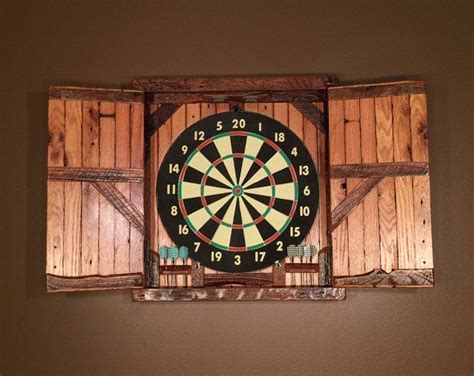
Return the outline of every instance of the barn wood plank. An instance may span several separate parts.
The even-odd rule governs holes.
[[[344,104],[343,101],[330,101],[328,105],[329,117],[329,162],[331,166],[335,164],[345,164]],[[349,270],[348,240],[347,235],[347,221],[342,221],[337,227],[331,218],[333,232],[332,233],[332,241],[333,271],[334,275],[349,275]],[[346,197],[346,179],[330,179],[331,195],[331,210],[334,210]]]
[[[126,289],[143,287],[143,274],[139,273],[130,273],[128,274],[111,275],[105,276],[99,275],[95,275],[76,277],[67,277],[47,274],[47,284],[48,292],[61,292],[76,291],[99,290]]]
[[[64,231],[63,227],[64,219],[64,183],[48,181],[47,186],[47,258],[46,269],[47,273],[63,274],[63,263],[64,241],[63,237]],[[49,133],[48,150],[48,166],[64,166],[64,137],[65,115],[65,106],[63,101],[54,99],[50,99],[48,103],[48,129]]]
[[[396,213],[395,190],[394,177],[383,178],[378,187],[379,195],[378,202],[380,234],[381,268],[389,273],[394,269],[398,269],[397,223]],[[393,129],[392,104],[391,97],[383,97],[374,99],[376,124],[377,163],[394,162]]]
[[[112,182],[128,182],[143,183],[144,179],[144,173],[142,168],[116,168],[112,169],[92,167],[93,165],[90,161],[91,159],[95,160],[97,155],[97,162],[98,160],[98,147],[95,147],[95,144],[91,146],[91,143],[83,142],[83,164],[88,163],[91,167],[87,166],[81,167],[48,167],[48,180],[55,181],[66,181],[89,182],[107,181]],[[85,131],[83,133],[83,137],[97,137],[95,140],[98,142],[98,136],[92,135],[87,135]],[[87,151],[92,155],[85,155]]]
[[[347,100],[352,99],[373,98],[409,94],[425,93],[426,90],[424,81],[397,81],[397,82],[351,85],[345,85],[329,87],[328,90],[328,100]]]
[[[239,102],[243,103],[288,102],[321,102],[327,100],[326,90],[320,89],[316,90],[302,90],[280,91],[249,91],[235,92],[231,91],[217,92],[198,92],[194,93],[188,92],[154,92],[147,95],[147,100],[148,104],[164,104],[162,103],[181,105],[179,104],[202,103],[232,103]]]
[[[206,288],[172,289],[140,289],[132,291],[132,297],[133,301],[145,302],[158,301],[168,302],[171,301],[339,301],[345,299],[345,289],[312,287],[284,288],[237,287],[221,288],[208,287]]]
[[[99,275],[112,275],[114,272],[114,241],[115,225],[114,221],[115,211],[113,206],[105,196],[101,195],[99,198]],[[99,136],[100,144],[99,163],[100,167],[109,168],[115,168],[115,102],[100,102]],[[110,183],[95,183],[94,185],[97,189],[97,184],[111,184]]]
[[[49,97],[52,98],[64,100],[98,101],[119,102],[142,103],[144,102],[144,94],[142,91],[132,90],[111,89],[91,88],[86,88],[67,86],[49,86]]]
[[[64,250],[63,267],[65,276],[77,276],[81,275],[81,206],[82,184],[79,182],[68,182],[64,184]],[[82,167],[82,102],[78,100],[66,101],[65,108],[65,167]]]
[[[415,176],[413,180],[414,208],[414,241],[416,257],[416,268],[433,268],[432,240],[431,227],[430,192],[430,182],[428,176],[421,177]],[[413,161],[419,161],[428,163],[427,116],[426,94],[410,95],[410,116],[412,151],[412,155]]]
[[[341,226],[347,217],[362,201],[366,196],[383,178],[369,178],[362,181],[333,209],[332,214],[332,228],[334,232],[339,226]]]
[[[364,250],[364,271],[367,272],[380,267],[379,227],[378,206],[378,186],[375,186],[367,195],[365,199],[362,201],[364,222],[363,228]],[[369,164],[376,167],[377,155],[375,117],[375,110],[374,101],[372,98],[360,99],[360,114],[361,136],[361,148],[362,152],[361,157],[362,166]]]
[[[112,183],[104,182],[97,182],[92,185],[100,192],[102,197],[108,201],[113,207],[119,213],[132,225],[142,234],[144,234],[144,215],[121,193]]]
[[[326,75],[299,75],[285,76],[227,76],[201,77],[197,76],[193,77],[161,77],[132,80],[132,86],[136,89],[151,92],[199,92],[206,91],[210,92],[233,91],[276,91],[298,89],[324,89],[327,84],[334,82],[335,77]]]
[[[165,124],[181,106],[181,104],[173,104],[165,103],[160,106],[150,115],[147,118],[145,133],[145,139],[149,139],[153,134],[159,130],[159,128]]]
[[[209,274],[204,276],[204,286],[220,286],[232,284],[256,286],[272,285],[273,278],[272,273],[267,273],[260,272],[256,273],[229,273]]]
[[[59,169],[50,167],[48,171],[48,179],[59,179],[83,181],[82,188],[82,254],[81,252],[82,276],[98,274],[99,240],[99,192],[88,182],[95,181],[98,175],[105,176],[110,175],[102,172],[98,167],[99,165],[99,103],[96,101],[83,101],[82,146],[82,168],[67,168]]]
[[[387,287],[391,288],[396,287],[433,287],[434,281],[433,269],[398,269],[388,273],[380,269],[375,269],[368,273],[356,276],[342,277],[335,278],[334,282],[334,286],[339,287]]]
[[[116,104],[116,118],[115,147],[115,167],[119,169],[122,168],[130,168],[130,152],[131,147],[130,130],[130,104],[121,102]],[[119,274],[128,273],[130,269],[130,223],[117,209],[114,214],[114,226],[115,230],[114,237],[114,273]],[[120,192],[127,201],[130,201],[130,183],[126,182],[117,182],[115,185],[116,190]]]
[[[305,118],[322,133],[326,133],[327,131],[325,126],[326,122],[324,113],[318,108],[316,104],[309,102],[292,102],[293,106],[300,111]]]
[[[397,232],[398,254],[398,267],[401,269],[416,269],[416,259],[414,243],[413,180],[411,176],[395,177],[395,186],[397,214]],[[404,161],[411,161],[411,140],[409,95],[392,96],[394,136],[394,158],[395,162]]]
[[[347,221],[349,265],[349,274],[352,275],[364,273],[364,249],[363,228],[364,218],[362,205],[358,205],[362,200],[364,194],[359,202],[353,206],[351,210],[347,212]],[[345,133],[345,151],[346,163],[361,163],[361,141],[359,100],[348,100],[344,101]],[[359,187],[360,179],[347,179],[347,197],[344,202],[350,203],[349,199],[353,190]],[[336,209],[345,207],[342,202],[335,210],[336,213],[341,213]]]
[[[376,163],[349,164],[341,165],[335,165],[331,166],[331,179],[350,178],[386,177],[422,175],[427,175],[429,171],[428,163],[422,162],[413,162],[398,162]],[[366,147],[361,155],[367,159],[370,154],[369,147]]]
[[[303,131],[304,137],[302,140],[307,148],[309,153],[311,156],[314,164],[319,167],[319,151],[318,134],[317,129],[305,116],[303,112]],[[320,246],[320,215],[318,212],[315,220],[308,234],[304,240],[302,244],[309,244],[314,245],[318,250]],[[292,103],[293,107],[297,109],[301,112],[301,110]],[[315,207],[310,210],[316,210],[319,208]]]

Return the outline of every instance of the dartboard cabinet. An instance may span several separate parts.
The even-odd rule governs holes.
[[[131,289],[134,301],[257,300],[343,300],[347,287],[431,287],[433,282],[427,131],[426,89],[423,81],[405,81],[373,84],[341,85],[333,76],[299,75],[291,76],[219,77],[166,77],[134,80],[131,90],[49,87],[48,201],[47,210],[47,287],[50,292],[107,289]]]

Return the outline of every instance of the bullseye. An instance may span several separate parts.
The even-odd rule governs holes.
[[[243,188],[241,186],[237,185],[233,187],[233,192],[234,196],[240,197],[243,193]]]

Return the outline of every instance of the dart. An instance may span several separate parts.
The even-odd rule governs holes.
[[[292,264],[294,263],[295,257],[299,256],[298,255],[298,247],[294,245],[289,245],[287,248],[287,253],[290,258]],[[291,285],[294,286],[296,285],[296,281],[295,274],[294,272],[291,272]]]
[[[159,249],[159,253],[160,257],[163,261],[163,265],[166,265],[168,257],[168,247],[166,246],[161,246]],[[168,275],[165,274],[164,277],[164,282],[166,287],[170,286],[169,285],[168,280]]]
[[[178,248],[175,246],[171,247],[169,247],[168,252],[169,257],[171,260],[173,268],[174,267],[179,256],[178,255]],[[175,273],[172,278],[173,282],[173,286],[176,287],[177,285],[177,277]]]
[[[184,246],[180,246],[178,250],[178,257],[182,260],[183,264],[183,265],[187,265],[187,260],[189,252],[188,253],[188,248]],[[188,285],[188,278],[187,274],[184,274],[184,283],[186,288]]]

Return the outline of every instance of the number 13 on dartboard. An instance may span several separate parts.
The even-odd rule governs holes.
[[[318,207],[319,191],[317,172],[312,159],[304,144],[291,130],[272,118],[256,113],[235,111],[220,113],[202,119],[182,132],[166,153],[158,173],[157,198],[158,212],[170,237],[178,247],[185,246],[190,250],[189,257],[212,269],[229,272],[245,272],[261,269],[287,257],[286,246],[301,244],[313,225]]]

